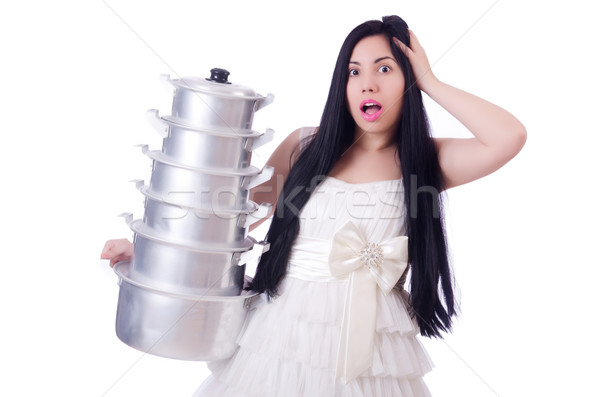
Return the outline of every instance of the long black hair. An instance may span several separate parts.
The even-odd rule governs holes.
[[[346,99],[346,86],[348,79],[348,66],[353,49],[360,40],[369,36],[382,34],[388,37],[393,55],[403,70],[406,86],[403,100],[401,118],[396,131],[397,151],[400,163],[404,188],[404,204],[407,210],[406,224],[409,246],[409,261],[411,268],[410,295],[411,313],[417,320],[422,335],[440,338],[441,332],[450,330],[455,310],[452,276],[448,259],[441,195],[444,190],[444,183],[420,91],[417,87],[415,77],[408,59],[392,41],[393,36],[410,46],[408,26],[399,16],[388,16],[379,21],[367,21],[350,32],[343,44],[336,63],[330,89],[318,131],[292,166],[279,198],[266,239],[270,244],[270,250],[262,256],[250,288],[259,292],[264,292],[271,298],[277,295],[278,287],[286,272],[292,245],[299,232],[299,213],[318,185],[331,170],[347,148],[354,142],[355,123],[347,108]]]

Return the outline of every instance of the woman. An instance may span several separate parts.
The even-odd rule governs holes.
[[[441,82],[432,73],[425,52],[402,18],[394,16],[358,25],[349,35],[341,48],[321,123],[317,129],[299,129],[286,138],[267,162],[275,168],[276,176],[252,192],[252,201],[277,203],[267,237],[272,247],[260,260],[251,288],[272,298],[253,312],[232,359],[209,364],[213,374],[196,393],[201,396],[429,396],[422,377],[432,367],[415,334],[436,337],[449,330],[456,311],[446,245],[440,194],[446,189],[476,180],[498,169],[518,153],[526,140],[525,127],[504,109]],[[422,90],[474,133],[471,139],[431,138],[422,101]],[[113,263],[131,256],[131,243],[123,240],[108,241],[102,255]],[[410,295],[403,290],[410,266]],[[283,188],[277,186],[277,180],[286,180]]]

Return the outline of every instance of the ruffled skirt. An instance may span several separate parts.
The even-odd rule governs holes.
[[[361,396],[394,397],[414,397],[431,396],[422,378],[424,374],[431,370],[432,365],[428,356],[417,338],[418,328],[407,312],[406,298],[396,289],[386,297],[378,288],[376,336],[372,367],[357,378],[346,384],[335,380],[336,359],[348,281],[330,282],[307,281],[288,277],[282,283],[280,296],[271,302],[262,304],[249,315],[246,329],[240,337],[239,348],[231,359],[209,363],[212,374],[193,395],[204,397],[252,396],[261,397],[357,397]]]

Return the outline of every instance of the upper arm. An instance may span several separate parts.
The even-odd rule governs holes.
[[[492,173],[500,168],[514,157],[520,151],[524,144],[526,138],[525,131],[514,139],[501,145],[487,146],[482,143],[476,138],[434,138],[438,154],[439,162],[445,182],[446,188],[455,187],[476,180]]]
[[[300,129],[293,132],[284,139],[272,154],[266,164],[274,168],[274,173],[270,180],[251,189],[250,194],[250,200],[260,204],[265,203],[270,203],[273,207],[271,213],[276,205],[279,195],[288,176],[292,162],[298,152],[300,140]],[[250,226],[252,230],[265,220],[266,218]]]

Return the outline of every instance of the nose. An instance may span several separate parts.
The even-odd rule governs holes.
[[[378,89],[377,83],[373,77],[365,74],[363,74],[362,83],[362,93],[368,93],[366,92],[372,93],[377,91]]]

